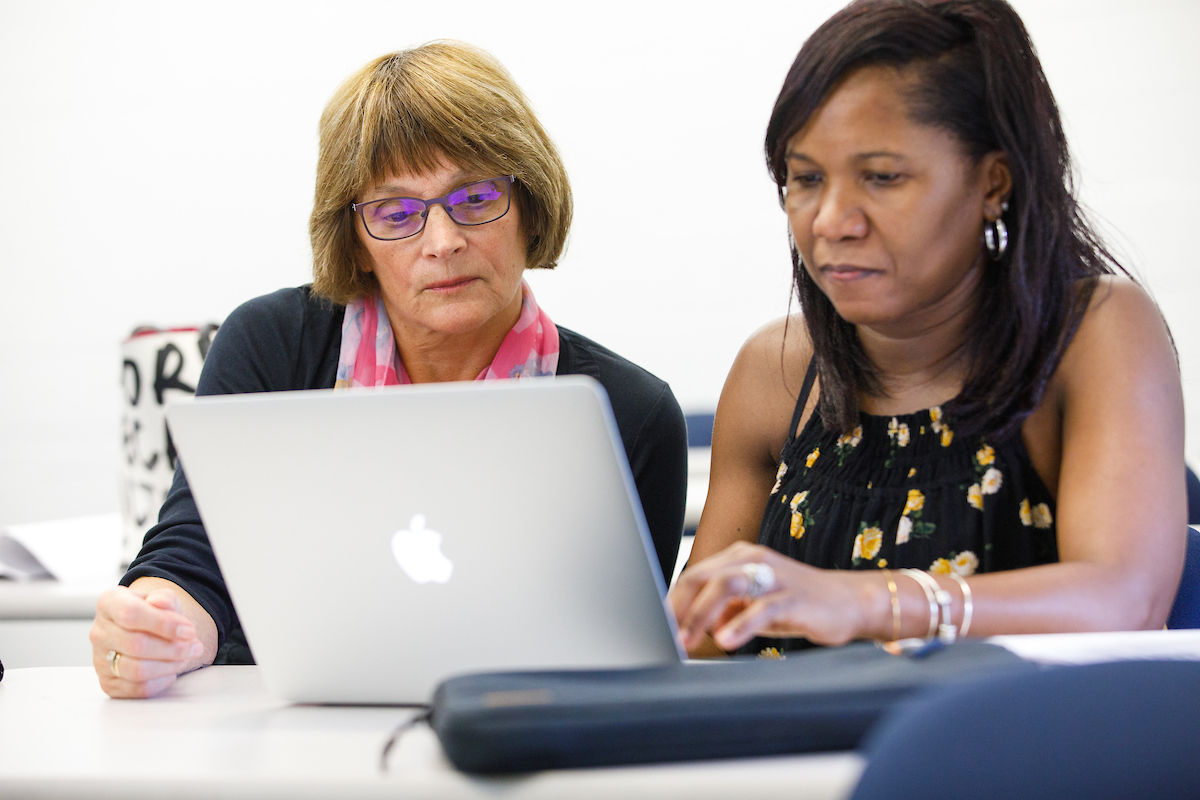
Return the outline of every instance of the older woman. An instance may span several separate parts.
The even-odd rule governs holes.
[[[667,384],[605,348],[551,321],[522,278],[527,268],[553,268],[563,249],[572,213],[570,188],[558,154],[519,89],[501,65],[479,49],[452,42],[437,42],[377,59],[346,80],[322,115],[315,199],[310,228],[314,257],[314,283],[252,300],[231,313],[215,338],[200,380],[198,395],[576,374],[595,377],[608,391],[664,575],[672,572],[682,528],[686,474],[686,434],[681,412]],[[96,669],[105,692],[118,697],[151,696],[169,686],[179,673],[205,664],[250,662],[250,655],[182,470],[178,472],[159,519],[120,585],[101,596],[91,634]],[[370,447],[370,432],[365,430],[359,446]],[[348,451],[346,469],[354,469],[354,453]]]
[[[804,316],[769,324],[743,346],[722,393],[714,429],[712,481],[691,562],[670,596],[686,647],[704,652],[710,632],[721,649],[771,654],[807,644],[1008,633],[1161,628],[1179,582],[1185,545],[1183,414],[1179,371],[1167,327],[1154,303],[1105,250],[1079,210],[1070,187],[1070,162],[1056,105],[1022,22],[1004,0],[865,0],[838,12],[807,40],[788,74],[767,128],[766,153],[791,229],[795,282]]]

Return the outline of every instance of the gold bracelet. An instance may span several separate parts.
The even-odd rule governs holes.
[[[901,626],[901,611],[898,593],[898,589],[889,569],[884,568],[882,571],[888,586],[890,600],[892,612],[892,628],[893,636],[892,641],[896,641],[900,639]]]
[[[926,595],[930,608],[930,624],[926,639],[933,639],[938,633],[939,604],[935,594],[935,589],[930,587],[929,583],[933,583],[935,588],[938,584],[926,573],[915,569],[907,568],[900,571],[916,581]]]
[[[967,582],[963,577],[952,571],[950,575],[959,585],[963,595],[963,602],[964,604],[962,622],[957,635],[964,637],[966,636],[972,620],[973,612],[973,601],[972,592]]]

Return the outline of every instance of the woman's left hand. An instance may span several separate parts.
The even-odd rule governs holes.
[[[851,572],[824,570],[806,565],[760,545],[738,542],[700,563],[687,568],[669,594],[683,646],[690,651],[699,646],[708,632],[725,651],[735,650],[759,634],[774,637],[805,637],[819,644],[837,645],[859,638],[884,635],[877,629],[890,610],[886,584],[877,571]],[[752,597],[754,567],[763,563],[774,572],[774,582],[757,597]]]

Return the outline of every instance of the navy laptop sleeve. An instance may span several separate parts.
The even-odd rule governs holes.
[[[921,688],[989,675],[1037,670],[1036,666],[999,647],[976,641],[962,641],[921,658],[890,655],[869,642],[799,652],[782,659],[742,659],[624,670],[519,672],[465,675],[444,681],[435,694],[430,721],[451,761],[461,770],[478,773],[502,773],[549,769],[854,749],[877,719],[888,709]]]

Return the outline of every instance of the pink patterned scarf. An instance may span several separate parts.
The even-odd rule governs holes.
[[[411,383],[400,360],[382,298],[377,296],[352,301],[346,308],[342,329],[342,339],[334,389],[368,386],[398,385]],[[477,376],[475,380],[553,376],[557,371],[559,351],[559,337],[557,328],[538,305],[528,284],[522,280],[522,306],[518,321],[505,337],[492,363]]]

